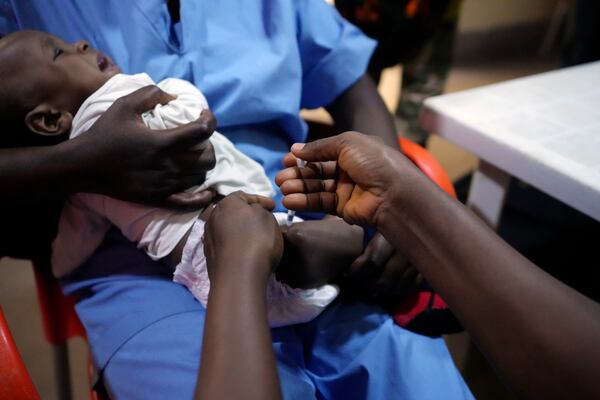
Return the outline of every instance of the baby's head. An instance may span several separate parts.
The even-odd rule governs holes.
[[[0,147],[17,147],[48,144],[53,144],[66,139],[70,130],[73,117],[85,99],[98,89],[109,79],[120,71],[109,57],[94,49],[85,41],[68,44],[53,35],[37,31],[19,31],[0,39]]]

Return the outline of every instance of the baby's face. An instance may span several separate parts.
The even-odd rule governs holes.
[[[72,44],[66,43],[61,39],[47,33],[35,31],[21,31],[2,39],[2,51],[14,65],[15,79],[21,80],[23,86],[32,89],[40,101],[45,101],[60,109],[75,113],[83,101],[99,88],[109,79],[121,71],[110,58],[90,46],[88,42],[82,40]]]

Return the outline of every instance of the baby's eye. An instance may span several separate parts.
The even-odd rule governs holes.
[[[59,48],[56,48],[54,52],[54,55],[53,60],[56,60],[62,53],[63,55],[63,50]]]

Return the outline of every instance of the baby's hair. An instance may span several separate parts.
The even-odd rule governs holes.
[[[56,144],[61,141],[55,137],[38,135],[28,129],[25,123],[25,118],[29,110],[17,101],[14,97],[9,94],[10,90],[6,86],[3,79],[0,88],[0,148],[11,148],[37,146],[51,145]]]
[[[0,85],[0,148],[7,148],[24,147],[33,145],[35,134],[29,131],[24,121],[26,114],[24,108],[18,105],[15,98],[9,95],[10,89],[6,84],[6,80],[2,79]],[[2,74],[0,72],[0,78],[3,78]]]
[[[28,104],[26,97],[19,96],[15,86],[16,85],[22,86],[28,84],[25,82],[14,82],[13,75],[14,71],[7,67],[0,57],[0,148],[10,148],[53,145],[61,142],[65,138],[38,135],[28,129],[25,123],[25,118],[28,112],[32,110],[35,106],[32,104]],[[0,35],[0,42],[4,38]]]

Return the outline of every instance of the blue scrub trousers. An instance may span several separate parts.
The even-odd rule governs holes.
[[[107,236],[105,242],[93,258],[63,281],[64,292],[78,296],[77,311],[88,332],[93,357],[109,393],[116,398],[135,399],[191,399],[194,392],[200,358],[205,310],[185,288],[171,281],[172,273],[167,266],[152,261],[113,229]],[[434,339],[409,332],[394,324],[391,318],[375,305],[362,302],[344,303],[337,301],[317,318],[309,323],[272,329],[272,337],[284,399],[392,399],[396,398],[419,399],[460,399],[473,398],[455,366],[442,339]]]

